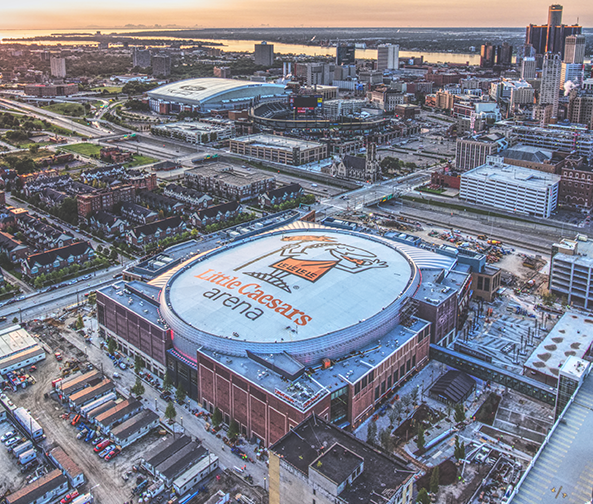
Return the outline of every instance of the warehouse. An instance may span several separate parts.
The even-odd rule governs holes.
[[[0,374],[4,374],[24,367],[29,366],[46,358],[45,352],[35,339],[24,329],[17,325],[0,329]]]

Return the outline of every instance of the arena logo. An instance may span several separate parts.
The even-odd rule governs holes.
[[[387,263],[381,260],[373,253],[367,250],[337,241],[331,237],[323,235],[282,236],[282,241],[289,242],[281,248],[254,259],[238,267],[233,271],[240,271],[255,263],[269,257],[275,257],[279,259],[268,266],[273,271],[246,271],[245,274],[291,293],[291,289],[287,282],[288,278],[292,275],[314,283],[333,269],[355,274],[361,273],[371,269],[388,267]]]

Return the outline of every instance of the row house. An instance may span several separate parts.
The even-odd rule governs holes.
[[[122,179],[125,178],[127,171],[125,168],[120,165],[108,165],[110,166],[101,167],[90,169],[83,171],[80,175],[80,179],[87,184],[91,184],[95,181],[99,182],[107,179],[108,178],[118,178]]]
[[[123,235],[129,227],[128,223],[120,218],[110,213],[104,211],[100,211],[89,218],[89,223],[90,227],[98,231],[102,231],[105,236],[109,237]]]
[[[176,236],[186,231],[186,225],[178,215],[171,217],[148,224],[137,227],[129,231],[126,236],[126,240],[129,245],[140,248],[144,247],[147,244],[160,241],[168,237]]]
[[[242,211],[241,205],[236,201],[231,201],[231,202],[206,208],[193,213],[190,217],[190,221],[194,227],[202,229],[209,225],[224,222],[237,217]]]
[[[286,202],[295,200],[303,196],[303,188],[297,183],[296,183],[269,191],[259,196],[259,203],[261,207],[269,208]]]
[[[168,184],[164,190],[165,195],[180,201],[182,201],[198,208],[206,208],[213,203],[213,198],[207,194],[176,184]]]
[[[182,212],[184,205],[173,198],[150,191],[140,191],[137,195],[137,202],[148,205],[150,208],[167,212]]]
[[[134,223],[139,224],[148,224],[153,222],[158,219],[158,213],[148,208],[142,206],[135,203],[128,202],[124,202],[121,206],[121,215],[126,219]]]
[[[23,190],[27,198],[31,197],[36,194],[47,188],[50,188],[58,190],[63,190],[71,184],[73,179],[68,175],[58,175],[60,176],[50,177],[41,176],[24,184]]]
[[[48,207],[53,207],[61,205],[63,203],[67,196],[65,193],[49,187],[42,189],[38,194],[41,202]]]
[[[10,261],[14,262],[21,261],[29,255],[30,251],[29,247],[9,234],[4,232],[0,232],[0,252],[6,254]]]
[[[94,251],[89,242],[82,241],[63,247],[56,248],[40,253],[31,255],[21,263],[22,271],[25,276],[32,278],[42,274],[48,274],[54,271],[76,264],[82,264],[94,258]]]
[[[18,225],[19,229],[26,237],[29,242],[35,244],[37,248],[44,249],[50,249],[70,245],[74,240],[74,238],[60,229],[47,224],[27,214],[23,214],[18,217]]]

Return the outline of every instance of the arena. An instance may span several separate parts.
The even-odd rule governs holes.
[[[151,109],[158,113],[164,114],[177,113],[183,111],[208,111],[214,109],[231,109],[248,107],[253,100],[263,101],[285,95],[285,87],[281,85],[238,80],[234,79],[210,78],[197,78],[184,80],[170,83],[147,92]]]
[[[456,269],[457,259],[379,236],[296,221],[278,229],[235,241],[185,259],[146,283],[138,281],[118,282],[97,292],[97,315],[101,334],[116,340],[121,353],[141,357],[149,370],[162,377],[166,371],[176,386],[182,386],[190,397],[209,410],[220,409],[226,422],[236,419],[244,435],[270,445],[313,412],[343,428],[356,427],[427,361],[431,339],[453,334],[458,314],[469,298],[471,277],[465,268]]]
[[[334,359],[382,336],[398,325],[402,306],[414,292],[419,282],[418,270],[412,260],[395,247],[381,241],[332,230],[296,230],[292,232],[279,231],[222,249],[181,268],[168,282],[161,295],[161,314],[176,336],[173,343],[177,350],[194,360],[197,346],[229,355],[243,356],[247,350],[266,354],[286,352],[305,365],[317,364],[324,358]]]

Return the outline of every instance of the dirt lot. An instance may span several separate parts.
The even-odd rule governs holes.
[[[199,494],[186,504],[203,504],[219,490],[230,494],[231,497],[236,497],[238,493],[246,497],[259,504],[267,504],[269,501],[267,492],[264,492],[261,487],[248,485],[240,476],[227,469],[217,477],[210,480],[207,484],[207,492]]]
[[[9,455],[5,447],[0,444],[0,470],[3,476],[0,479],[0,495],[3,495],[7,490],[12,492],[22,487],[25,483],[25,475],[22,475],[19,469],[16,459]],[[11,422],[5,421],[0,423],[0,436],[3,436],[7,432],[15,430]]]
[[[121,504],[132,499],[131,489],[135,486],[135,480],[132,476],[126,483],[121,476],[130,469],[159,438],[156,434],[151,434],[124,449],[120,455],[107,463],[94,454],[92,445],[76,439],[77,429],[60,417],[66,410],[54,399],[44,397],[45,393],[50,391],[52,380],[59,376],[61,364],[73,358],[84,360],[85,353],[61,337],[65,329],[46,329],[40,330],[41,340],[51,351],[46,360],[39,363],[35,375],[37,382],[31,387],[8,394],[15,404],[29,409],[45,429],[47,438],[42,447],[47,451],[56,446],[61,446],[66,452],[83,471],[87,480],[82,490],[87,491],[91,489],[96,501],[102,504]],[[10,480],[10,489],[14,491],[23,483],[19,473]],[[64,354],[64,361],[58,362],[52,354],[57,348]],[[5,474],[13,474],[7,465]],[[4,457],[0,467],[4,468]]]

